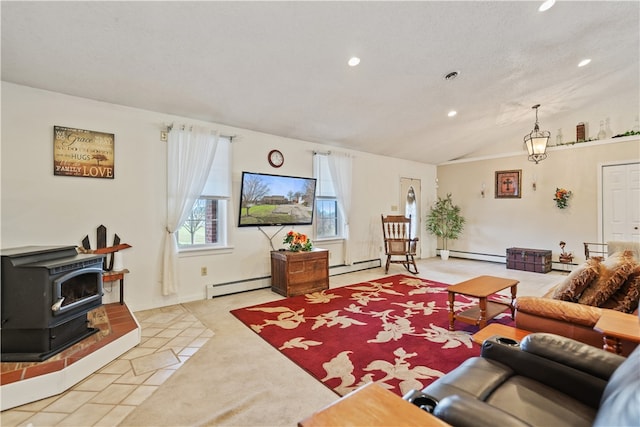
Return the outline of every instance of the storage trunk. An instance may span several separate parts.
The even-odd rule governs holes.
[[[551,250],[532,249],[524,248],[507,248],[507,269],[511,269],[535,272],[540,273],[548,273],[551,269],[552,254]]]
[[[329,250],[315,248],[311,251],[302,251],[298,252],[284,251],[271,251],[272,287],[273,291],[287,297],[322,291],[329,288],[328,261],[328,256]]]

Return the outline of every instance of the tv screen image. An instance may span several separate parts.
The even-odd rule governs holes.
[[[243,172],[241,185],[239,217],[238,226],[308,225],[312,224],[313,218],[316,182],[316,178],[308,178],[247,172]]]

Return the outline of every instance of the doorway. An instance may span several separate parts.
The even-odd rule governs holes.
[[[601,165],[601,217],[599,234],[603,242],[612,241],[631,241],[640,242],[640,162],[632,163]]]
[[[411,216],[411,238],[419,237],[421,229],[421,210],[420,212],[421,201],[420,197],[421,191],[421,182],[419,179],[405,178],[401,177],[400,182],[400,200],[399,204],[400,208],[400,213],[406,217]],[[418,243],[416,257],[421,258],[421,245]]]

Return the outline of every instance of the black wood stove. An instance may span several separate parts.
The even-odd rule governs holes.
[[[43,361],[98,331],[88,326],[87,312],[102,305],[102,269],[104,255],[88,254],[79,254],[74,246],[29,246],[1,250],[0,309],[1,322],[0,331],[1,361]]]

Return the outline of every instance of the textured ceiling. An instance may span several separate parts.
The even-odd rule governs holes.
[[[2,2],[2,80],[68,94],[346,148],[435,164],[467,156],[523,150],[522,137],[531,130],[536,117],[530,106],[540,104],[540,127],[553,132],[564,126],[566,134],[573,135],[576,121],[610,119],[624,131],[631,128],[638,114],[640,98],[640,1],[559,1],[547,12],[536,11],[541,2],[514,1],[312,2],[100,2]],[[353,54],[363,59],[359,66],[351,69],[346,63]],[[443,76],[454,69],[460,73],[457,79],[445,82]],[[579,69],[576,64],[585,57],[593,58],[591,64]],[[455,118],[446,117],[450,108],[459,111]],[[592,134],[597,133],[597,123],[591,123]]]

